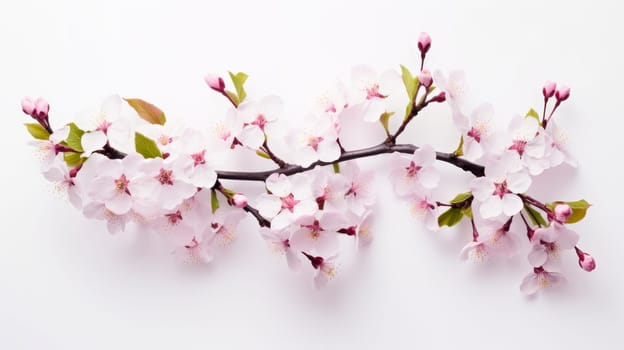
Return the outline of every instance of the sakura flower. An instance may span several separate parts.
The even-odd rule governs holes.
[[[588,272],[590,272],[594,270],[596,266],[596,264],[595,260],[591,255],[587,253],[582,251],[580,248],[576,247],[575,246],[575,250],[579,259],[578,262],[580,267],[584,270]]]
[[[550,161],[550,166],[555,167],[563,163],[566,163],[573,167],[577,167],[577,161],[571,154],[568,149],[568,137],[566,133],[555,124],[554,120],[550,120],[546,127],[545,133],[547,145],[547,156]]]
[[[230,210],[222,208],[215,212],[208,228],[210,230],[214,233],[216,242],[220,243],[222,245],[228,245],[236,239],[236,230],[239,224],[245,216],[245,212],[238,210]]]
[[[267,178],[266,182],[266,186],[270,194],[262,194],[258,199],[257,207],[261,215],[271,220],[271,228],[277,230],[284,228],[302,216],[307,215],[313,215],[317,209],[317,205],[312,197],[308,186],[305,182],[305,178],[294,176],[290,178],[282,174],[274,173]]]
[[[70,170],[65,162],[62,154],[59,154],[47,170],[43,174],[46,179],[54,184],[56,192],[64,196],[66,196],[70,203],[76,208],[80,209],[82,206],[81,192],[74,182],[74,177],[77,170],[75,169]]]
[[[285,256],[288,265],[291,270],[296,271],[300,269],[301,262],[296,251],[292,247],[290,241],[291,233],[291,229],[274,230],[263,227],[261,227],[260,232],[272,251],[278,254]]]
[[[439,229],[437,218],[437,206],[436,202],[432,200],[431,196],[428,192],[423,190],[413,192],[407,197],[411,207],[411,213],[424,222],[425,226],[431,231],[435,231]]]
[[[93,154],[89,160],[90,164],[95,164],[99,169],[97,177],[93,181],[89,195],[94,198],[103,203],[107,209],[117,215],[122,215],[128,213],[133,207],[135,198],[146,198],[150,196],[155,187],[155,183],[145,180],[140,168],[144,160],[139,154],[129,154],[122,160],[111,160],[100,154]]]
[[[319,160],[326,162],[331,162],[336,160],[340,157],[341,151],[337,141],[338,135],[332,119],[326,116],[324,117],[316,118],[312,121],[307,126],[300,130],[290,134],[289,140],[293,147],[296,158],[296,162],[302,166],[306,167]]]
[[[561,274],[556,272],[549,272],[545,270],[541,267],[535,267],[533,272],[526,276],[521,283],[520,290],[524,293],[528,295],[532,295],[541,289],[545,289],[550,287],[554,285],[565,283],[566,281],[565,277]]]
[[[482,157],[485,151],[491,147],[494,141],[493,136],[494,126],[492,122],[494,111],[490,104],[482,104],[473,111],[470,118],[470,126],[463,128],[464,133],[463,135],[464,141],[463,150],[466,158],[472,160],[476,160]]]
[[[128,152],[134,150],[134,127],[142,123],[141,118],[127,118],[130,114],[122,112],[122,107],[124,102],[119,95],[111,95],[104,100],[99,111],[85,114],[77,122],[78,126],[84,130],[94,130],[85,132],[81,139],[81,144],[85,154],[88,155],[95,151],[100,149],[108,143],[114,148],[119,150]]]
[[[237,138],[243,145],[252,149],[257,149],[262,145],[265,140],[266,129],[270,124],[278,119],[283,110],[283,104],[281,99],[276,96],[268,96],[256,102],[251,101],[245,102],[238,107],[238,117],[244,126]]]
[[[214,258],[214,234],[201,234],[193,237],[190,242],[181,247],[177,247],[174,251],[174,254],[180,261],[191,264],[205,263],[206,264],[211,262]]]
[[[336,115],[349,106],[348,101],[347,93],[344,86],[338,83],[335,89],[329,90],[320,95],[316,101],[313,109],[316,114]]]
[[[141,167],[141,171],[147,175],[143,185],[154,189],[151,197],[153,201],[160,204],[165,210],[171,210],[181,203],[185,199],[189,198],[197,192],[197,187],[189,183],[184,181],[184,173],[179,169],[173,168],[172,162],[163,160],[162,158],[146,159]]]
[[[405,157],[395,152],[392,162],[391,176],[395,192],[400,196],[404,196],[414,192],[421,188],[431,189],[438,185],[439,179],[439,174],[434,165],[436,158],[436,153],[430,145],[425,145],[415,151],[411,157]]]
[[[213,186],[218,178],[213,165],[218,162],[222,157],[226,150],[226,145],[217,139],[212,139],[197,130],[187,129],[181,136],[179,143],[174,151],[175,161],[173,161],[173,167],[180,171],[180,176],[187,182],[197,187],[209,188]]]
[[[472,181],[470,188],[476,201],[481,202],[479,210],[482,217],[486,219],[496,217],[502,214],[508,216],[512,216],[516,214],[522,209],[523,205],[522,199],[517,195],[527,191],[531,183],[531,179],[527,174],[522,171],[517,171],[519,162],[517,154],[511,153],[505,153],[501,158],[495,161],[490,167],[486,167],[486,176],[477,178]]]
[[[368,245],[372,242],[373,238],[372,232],[373,216],[371,211],[366,211],[361,217],[351,213],[349,221],[350,225],[342,228],[337,231],[339,233],[355,237],[356,244],[358,248],[361,248]]]
[[[360,171],[359,166],[354,162],[344,162],[341,167],[341,174],[347,179],[348,188],[344,196],[345,199],[350,210],[357,215],[363,215],[366,210],[374,204],[375,198],[375,194],[372,187],[373,173],[369,171]]]
[[[579,239],[579,235],[558,222],[554,221],[546,228],[538,228],[535,232],[531,240],[533,246],[531,251],[527,257],[532,266],[536,267],[543,266],[550,269],[555,268],[560,261],[561,250],[566,250],[573,249],[576,245]]]
[[[447,77],[444,73],[438,70],[433,73],[433,80],[445,94],[452,111],[453,121],[456,127],[462,130],[469,128],[469,119],[462,111],[466,94],[465,91],[465,75],[463,71],[451,71]]]
[[[131,213],[120,215],[115,214],[106,208],[103,203],[95,202],[91,202],[86,205],[83,209],[83,213],[88,219],[105,220],[107,223],[107,228],[109,233],[113,234],[118,233],[125,230],[126,224],[132,220],[136,217]]]
[[[296,250],[315,251],[322,254],[337,252],[339,242],[337,236],[338,230],[345,226],[346,222],[341,214],[332,212],[325,212],[317,216],[305,216],[298,219],[295,223],[298,228],[293,234],[291,239],[291,243]]]
[[[228,111],[224,120],[219,121],[212,127],[210,131],[212,136],[216,137],[221,140],[232,149],[236,146],[242,144],[238,138],[243,128],[243,121],[237,117],[237,110],[231,107]]]
[[[168,211],[149,222],[154,231],[160,234],[171,243],[177,247],[181,247],[187,245],[196,235],[196,231],[192,224],[186,220],[186,216],[182,214],[182,211],[178,209],[173,209],[175,210]]]
[[[344,196],[348,189],[349,185],[345,177],[339,173],[337,174],[332,171],[329,167],[319,167],[312,173],[313,179],[311,184],[313,196],[318,205],[319,209],[323,210],[323,209],[327,210],[331,209],[336,210],[343,210],[346,205],[346,201],[344,200]]]
[[[367,122],[377,122],[382,114],[388,110],[387,101],[383,101],[396,90],[396,84],[399,79],[398,74],[390,71],[378,76],[374,70],[366,66],[361,65],[353,68],[351,75],[353,87],[353,95],[352,99],[354,102],[349,108],[357,111],[363,120]]]
[[[511,222],[511,218],[504,223],[487,220],[479,224],[478,232],[473,232],[474,240],[465,246],[460,253],[460,258],[463,260],[469,259],[475,262],[483,262],[489,259],[489,256],[496,256],[506,258],[513,256],[516,251],[517,245],[513,235],[510,231]],[[473,226],[473,230],[477,230],[477,226]]]
[[[58,154],[62,152],[74,151],[66,146],[61,145],[61,142],[66,140],[69,134],[70,130],[69,126],[65,126],[56,130],[50,135],[48,140],[35,140],[28,142],[37,148],[37,155],[41,162],[41,169],[45,172],[52,166]]]
[[[337,255],[331,256],[327,258],[324,258],[320,256],[313,256],[305,252],[301,253],[306,256],[312,264],[313,268],[317,270],[317,273],[314,279],[315,284],[316,288],[322,288],[326,286],[328,281],[334,278],[336,273],[336,269],[335,260],[337,259]]]
[[[507,149],[516,151],[520,157],[524,166],[528,170],[531,175],[538,175],[551,166],[546,154],[546,138],[540,130],[539,122],[532,118],[528,118],[520,116],[516,116],[511,120],[508,131],[511,139],[511,144]]]

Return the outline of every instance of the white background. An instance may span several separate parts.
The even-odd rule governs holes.
[[[500,1],[308,1],[139,1],[17,1],[0,4],[0,98],[2,167],[0,173],[0,349],[223,348],[502,348],[621,349],[624,341],[624,290],[621,188],[619,184],[622,148],[621,82],[623,77],[622,10],[617,1],[519,1],[507,4]],[[378,69],[397,68],[400,62],[416,67],[416,38],[421,31],[428,31],[434,39],[428,67],[445,69],[462,68],[466,71],[475,103],[488,100],[495,106],[501,125],[515,113],[523,113],[530,107],[540,108],[540,87],[547,78],[571,85],[573,95],[556,116],[568,133],[581,168],[560,168],[537,179],[530,193],[544,200],[585,198],[594,204],[586,220],[574,226],[581,236],[580,246],[594,254],[599,267],[591,274],[578,269],[573,253],[563,258],[569,284],[532,298],[523,297],[517,286],[529,269],[524,253],[512,260],[482,266],[458,261],[458,251],[471,238],[466,226],[437,233],[428,233],[390,193],[383,176],[378,177],[379,201],[375,243],[353,264],[345,266],[326,290],[315,291],[309,275],[294,275],[266,249],[251,219],[244,220],[238,240],[210,266],[190,267],[177,263],[157,240],[133,231],[111,237],[102,222],[89,221],[55,195],[40,175],[18,103],[24,95],[45,96],[51,103],[55,125],[61,125],[82,109],[98,107],[100,99],[111,93],[151,100],[167,112],[170,119],[180,118],[197,123],[215,121],[227,106],[206,88],[201,77],[207,72],[247,71],[252,95],[274,93],[283,96],[290,119],[301,118],[316,96],[340,77],[346,77],[352,64],[367,63]],[[448,108],[434,107],[411,127],[404,141],[429,142],[447,151],[455,147],[456,135],[449,131]],[[470,177],[443,166],[449,194],[461,190]]]

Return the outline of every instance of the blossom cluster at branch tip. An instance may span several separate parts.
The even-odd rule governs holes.
[[[231,84],[212,72],[203,77],[208,87],[226,99],[228,104],[223,117],[192,128],[167,120],[166,114],[153,104],[137,98],[106,97],[99,108],[78,115],[74,122],[53,129],[49,120],[50,107],[46,99],[26,97],[21,102],[22,111],[37,122],[25,124],[39,156],[44,177],[86,217],[104,221],[110,233],[120,233],[132,225],[158,235],[170,245],[172,254],[186,263],[210,263],[239,237],[252,233],[242,219],[256,219],[259,233],[272,252],[283,258],[290,270],[307,272],[319,289],[338,276],[346,251],[366,249],[375,237],[393,239],[391,230],[375,227],[373,210],[388,204],[376,205],[376,174],[388,179],[396,196],[429,231],[459,225],[456,233],[467,239],[458,256],[479,264],[525,254],[531,272],[520,282],[520,290],[528,295],[565,281],[561,267],[564,255],[575,251],[581,270],[592,271],[596,266],[595,258],[578,246],[580,235],[569,227],[584,218],[590,205],[586,200],[542,202],[528,193],[537,175],[564,164],[574,167],[577,163],[569,151],[567,134],[554,122],[553,115],[570,96],[570,88],[547,81],[542,88],[544,103],[541,114],[534,109],[512,117],[505,129],[496,127],[500,117],[488,102],[471,106],[464,72],[432,70],[424,62],[433,42],[427,33],[421,33],[415,44],[421,55],[416,75],[408,67],[380,72],[363,65],[353,67],[350,82],[341,82],[322,95],[300,123],[289,126],[282,99],[276,95],[248,96],[245,87],[248,74],[228,72]],[[400,144],[404,131],[432,103],[444,103],[450,107],[450,118],[459,142],[452,152],[438,152],[430,145]],[[474,175],[463,192],[446,199],[437,160],[446,162]],[[254,171],[216,170],[231,167],[233,157],[260,157],[273,166],[272,170]],[[359,158],[386,155],[383,166],[371,169],[358,162]],[[256,190],[241,190],[240,181],[260,181]]]

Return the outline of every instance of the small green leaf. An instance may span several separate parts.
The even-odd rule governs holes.
[[[457,156],[457,157],[465,155],[464,154],[463,150],[464,140],[463,135],[460,136],[460,141],[458,146],[454,152],[453,151],[453,155]]]
[[[218,209],[219,207],[219,202],[216,191],[215,189],[211,189],[211,207],[213,215]]]
[[[470,219],[474,218],[473,217],[472,212],[472,207],[471,205],[463,208],[461,208],[462,214]]]
[[[529,218],[533,225],[537,225],[539,227],[543,227],[547,226],[547,222],[539,212],[528,205],[524,205],[526,206],[524,207],[528,214]]]
[[[452,227],[461,221],[464,215],[461,208],[450,208],[447,210],[438,217],[438,223],[439,227],[446,226]]]
[[[452,199],[450,203],[454,204],[461,203],[466,201],[473,196],[471,192],[465,192],[457,195]]]
[[[402,80],[406,89],[407,94],[409,99],[408,103],[406,107],[405,115],[404,119],[407,119],[411,113],[413,109],[418,85],[418,78],[413,76],[409,70],[405,66],[401,65],[402,76]]]
[[[79,165],[83,163],[88,159],[80,156],[80,153],[70,152],[65,152],[63,156],[65,161],[69,167],[74,167]]]
[[[271,157],[265,152],[260,150],[256,150],[256,154],[261,157],[267,159],[271,159]]]
[[[135,146],[136,152],[140,154],[145,158],[153,158],[162,157],[162,154],[157,145],[155,141],[138,132],[135,132]]]
[[[244,84],[246,81],[248,77],[248,75],[242,72],[237,73],[235,74],[231,72],[228,72],[236,90],[237,96],[238,96],[237,103],[238,104],[243,102],[246,96],[246,93],[244,89]]]
[[[525,118],[530,118],[528,117],[535,118],[539,124],[540,121],[540,118],[538,113],[532,108],[526,113]]]
[[[225,92],[229,98],[233,101],[236,107],[240,104],[239,98],[238,98],[237,94],[231,91],[227,90],[225,90]]]
[[[85,132],[81,129],[74,123],[69,123],[68,125],[70,129],[68,136],[65,142],[68,147],[78,152],[83,153],[83,148],[81,142],[82,137]]]
[[[396,113],[392,112],[384,112],[380,117],[380,121],[388,137],[390,135],[388,123],[390,118],[391,117]]]
[[[334,173],[338,174],[339,172],[340,174],[340,166],[338,162],[336,162],[332,164],[333,169]]]
[[[48,140],[50,135],[49,133],[44,127],[37,123],[25,123],[24,125],[26,126],[27,130],[35,139],[44,140]]]
[[[592,205],[583,199],[569,202],[558,201],[546,204],[547,208],[553,211],[555,207],[559,204],[568,204],[572,210],[572,213],[566,222],[569,224],[578,222],[582,220],[586,215],[587,210]]]
[[[165,125],[166,119],[164,112],[154,105],[141,99],[135,98],[123,98],[138,114],[141,118],[152,124]]]

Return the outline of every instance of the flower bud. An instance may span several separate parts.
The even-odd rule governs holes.
[[[430,71],[425,69],[421,71],[418,78],[419,78],[419,82],[426,88],[428,88],[432,85],[433,81]]]
[[[560,87],[556,89],[555,95],[556,99],[560,102],[562,102],[569,98],[570,92],[570,88],[566,86],[560,86]]]
[[[431,46],[431,40],[430,36],[426,33],[422,32],[419,37],[418,42],[418,47],[420,51],[422,56],[426,55]]]
[[[432,98],[431,98],[430,102],[436,102],[441,103],[445,101],[446,99],[446,93],[444,92],[442,92],[440,93]]]
[[[568,204],[559,204],[554,208],[555,219],[560,222],[563,223],[567,222],[568,218],[572,215],[572,210]]]
[[[28,115],[32,115],[35,109],[35,104],[34,100],[30,97],[24,97],[21,102],[21,106],[24,113]]]
[[[209,73],[204,77],[205,81],[210,88],[214,90],[219,92],[223,92],[225,88],[225,84],[224,80],[220,77],[216,75]]]
[[[581,268],[586,271],[589,272],[593,271],[595,269],[596,265],[595,259],[589,254],[584,252],[577,247],[575,247],[576,252],[579,259],[578,261]]]
[[[43,120],[47,118],[48,117],[48,113],[50,108],[48,103],[45,99],[41,98],[38,98],[34,103],[34,108],[32,116],[37,119],[39,120]]]
[[[551,97],[555,94],[556,87],[556,83],[554,82],[547,81],[544,85],[542,90],[543,94],[543,96],[547,99]]]
[[[232,201],[235,207],[239,208],[243,208],[248,204],[248,200],[246,196],[242,194],[238,193],[236,194],[234,194],[232,198]]]

